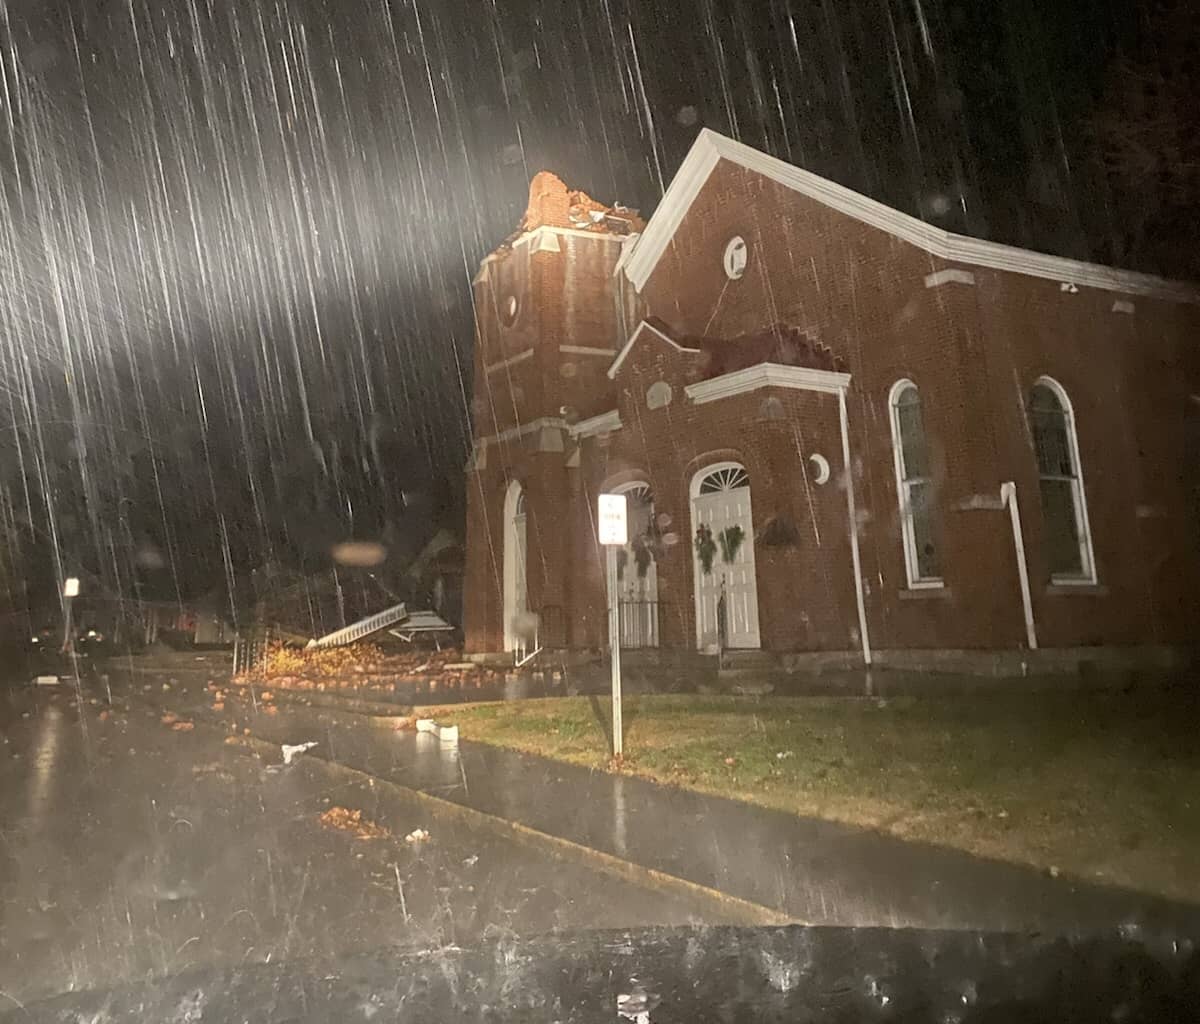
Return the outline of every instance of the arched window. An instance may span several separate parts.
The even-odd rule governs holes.
[[[1067,395],[1058,383],[1044,376],[1034,384],[1029,396],[1029,422],[1038,469],[1042,516],[1043,548],[1052,582],[1065,583],[1093,583],[1096,577],[1073,412]]]
[[[942,586],[940,555],[935,538],[933,522],[933,494],[928,447],[922,419],[919,391],[911,380],[902,380],[893,386],[889,401],[895,466],[907,579],[909,588]]]

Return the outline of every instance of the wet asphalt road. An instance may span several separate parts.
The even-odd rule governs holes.
[[[436,813],[401,794],[333,774],[316,759],[300,757],[289,769],[261,760],[202,726],[191,732],[174,731],[160,721],[160,712],[137,701],[119,703],[105,718],[99,696],[69,687],[0,689],[0,1005],[175,973],[194,967],[315,958],[394,947],[436,948],[553,931],[713,921],[712,908],[602,874],[576,859],[563,858]],[[333,805],[361,810],[391,835],[366,841],[320,825],[319,816]],[[429,842],[407,843],[402,837],[419,827],[431,833]]]

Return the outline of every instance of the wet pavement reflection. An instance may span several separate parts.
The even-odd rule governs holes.
[[[0,991],[22,1003],[51,994],[174,973],[201,965],[228,965],[380,949],[384,947],[439,948],[503,935],[697,921],[712,911],[674,895],[651,891],[444,816],[394,790],[382,793],[367,780],[337,777],[314,756],[298,756],[290,767],[264,762],[228,744],[217,730],[176,731],[163,723],[161,710],[137,701],[107,709],[93,693],[68,687],[0,690]],[[320,815],[334,806],[357,809],[389,835],[368,841],[320,826]],[[439,761],[437,784],[452,786],[460,767]],[[428,841],[407,844],[403,837],[418,827],[430,833]]]

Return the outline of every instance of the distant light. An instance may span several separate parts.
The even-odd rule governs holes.
[[[37,635],[31,637],[31,641],[34,645],[40,643],[40,639]]]
[[[63,588],[63,597],[72,598],[78,596],[80,589],[80,582],[78,578],[74,577],[69,577],[64,581]]]
[[[334,561],[343,566],[356,567],[370,567],[382,564],[387,559],[387,550],[383,545],[376,542],[358,541],[347,541],[335,545],[330,552]]]

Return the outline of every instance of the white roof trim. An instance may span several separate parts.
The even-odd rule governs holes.
[[[623,234],[616,234],[609,232],[596,232],[546,225],[544,225],[521,234],[508,245],[512,249],[528,244],[532,241],[541,239],[543,232],[556,235],[608,240],[621,242],[623,246],[628,242],[639,237],[639,233]],[[487,266],[490,262],[504,258],[502,252],[498,249],[485,256],[480,262],[480,269],[472,279],[473,285],[487,278]],[[544,251],[560,251],[556,248],[547,246]],[[531,251],[542,251],[536,247]]]
[[[494,363],[485,367],[485,373],[489,375],[502,369],[510,367],[526,360],[532,357],[534,352],[532,347],[513,355],[505,359]]]
[[[617,355],[617,350],[608,348],[570,345],[560,345],[558,350],[562,353],[567,354],[593,356],[604,356],[611,357]]]
[[[1089,287],[1200,304],[1200,287],[1193,284],[1050,255],[955,234],[926,223],[837,184],[705,128],[700,133],[624,266],[628,279],[641,291],[715,166],[722,158],[769,178],[824,205],[945,260],[1057,281],[1069,280]]]
[[[611,232],[601,232],[547,225],[543,225],[525,232],[512,241],[510,245],[513,249],[537,239],[544,232],[561,236],[622,242],[630,236]]]
[[[556,417],[543,417],[525,424],[511,427],[494,435],[483,436],[476,439],[476,444],[480,449],[490,445],[519,438],[527,434],[535,433],[547,428],[566,429],[568,425],[564,419]]]
[[[579,422],[570,426],[569,431],[572,437],[583,438],[605,433],[609,433],[622,429],[622,424],[618,410],[614,409],[610,411]]]
[[[948,268],[931,273],[925,276],[924,283],[927,289],[939,287],[944,284],[961,284],[971,286],[975,285],[975,278],[973,273],[959,268]]]
[[[643,319],[634,330],[608,370],[607,375],[610,379],[614,379],[621,366],[639,337],[643,329],[648,330],[680,352],[697,353],[701,350],[680,345],[665,333]]]
[[[847,389],[851,379],[850,374],[809,368],[769,363],[762,363],[711,379],[686,386],[684,391],[694,403],[701,404],[739,395],[765,387],[774,387],[837,394]]]

